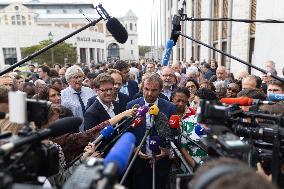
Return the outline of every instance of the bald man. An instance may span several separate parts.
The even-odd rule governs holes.
[[[218,68],[216,70],[217,81],[214,82],[214,84],[215,86],[218,82],[223,81],[226,87],[229,83],[229,81],[225,79],[226,77],[226,68],[223,66],[218,66]]]

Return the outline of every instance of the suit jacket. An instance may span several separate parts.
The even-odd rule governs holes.
[[[169,119],[171,115],[173,115],[177,114],[176,106],[170,102],[159,98],[158,100],[158,104],[159,112],[161,112]],[[136,145],[138,146],[142,139],[146,131],[146,122],[144,118],[144,121],[142,125],[138,127],[135,127],[132,131],[136,137]],[[129,102],[127,105],[126,109],[128,109],[132,108],[135,104],[139,104],[141,106],[145,105],[144,97],[143,97],[136,99]]]
[[[135,94],[139,92],[138,84],[137,82],[133,80],[129,80],[128,83],[127,87],[128,89],[130,99],[132,100]]]
[[[100,102],[96,99],[96,100],[86,111],[84,117],[84,130],[86,130],[90,129],[95,126],[109,119],[110,119],[110,117]],[[122,110],[117,102],[113,102],[114,110],[113,110],[115,114],[116,115],[122,112]]]
[[[129,96],[120,92],[118,94],[118,99],[119,101],[118,102],[119,106],[123,112],[124,111],[126,110],[126,106],[129,101],[131,100]],[[96,101],[96,97],[98,96],[94,96],[90,98],[87,103],[86,109],[87,109]]]

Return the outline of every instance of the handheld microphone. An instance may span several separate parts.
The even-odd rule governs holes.
[[[158,115],[159,111],[159,109],[156,105],[152,105],[149,109],[149,114],[152,115]]]
[[[137,112],[135,116],[133,117],[129,117],[127,118],[119,124],[114,128],[116,130],[126,123],[132,122],[134,120],[138,117],[142,117],[145,116],[148,111],[149,108],[146,106],[142,106],[141,108],[139,104],[135,104],[132,108],[133,109],[138,107],[139,106],[139,108],[137,110]]]
[[[180,127],[180,122],[179,124],[180,120],[180,119],[178,115],[171,115],[170,119],[169,120],[169,124],[170,128],[175,129],[181,128]]]
[[[205,134],[205,130],[201,125],[197,123],[195,127],[194,126],[195,132],[198,136],[206,135]]]
[[[269,94],[267,98],[268,101],[284,101],[284,94]]]
[[[137,112],[135,117],[144,117],[149,110],[149,107],[145,105],[143,105],[143,106],[137,109]]]
[[[123,135],[122,136],[112,148],[105,158],[104,161],[104,165],[107,166],[110,164],[114,164],[115,169],[119,171],[119,173],[123,173],[127,167],[129,159],[134,149],[136,139],[134,135],[134,134],[128,132]]]
[[[169,65],[169,61],[172,51],[172,49],[174,45],[174,41],[172,40],[168,40],[166,46],[165,50],[164,51],[163,58],[162,62],[163,66],[167,66]]]
[[[141,117],[137,117],[132,123],[131,125],[123,129],[119,135],[118,135],[107,144],[101,151],[104,152],[108,151],[109,149],[113,144],[115,142],[126,132],[128,132],[131,128],[135,128],[141,125],[143,121],[143,118]]]
[[[269,104],[273,104],[276,102],[265,101],[261,101],[257,99],[254,99],[246,97],[243,97],[239,98],[223,98],[219,101],[226,104],[237,104],[241,106],[250,106],[254,104],[266,104],[271,105]]]
[[[150,136],[149,139],[149,147],[153,154],[155,154],[159,153],[160,149],[159,148],[160,144],[160,140],[159,136]]]
[[[67,133],[71,133],[77,131],[82,122],[81,118],[77,117],[67,117],[58,120],[53,123],[49,125],[49,127],[38,131],[31,135],[12,142],[7,143],[1,146],[0,147],[0,151],[3,152],[9,152],[17,148],[26,144],[35,143],[40,141],[49,137],[57,137]]]
[[[103,140],[103,139],[107,139],[108,138],[114,133],[115,129],[114,130],[113,126],[109,125],[102,130],[101,131],[99,136],[91,143],[96,144],[97,144]]]

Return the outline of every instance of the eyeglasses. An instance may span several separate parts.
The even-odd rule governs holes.
[[[105,93],[109,92],[113,92],[114,89],[112,88],[110,89],[98,89],[102,92]]]

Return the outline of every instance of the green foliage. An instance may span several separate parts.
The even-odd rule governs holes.
[[[72,44],[68,44],[68,43],[63,42],[53,47],[47,51],[32,59],[32,62],[37,62],[38,64],[42,64],[46,62],[49,66],[52,66],[52,53],[53,55],[53,60],[54,64],[57,63],[63,65],[65,64],[63,63],[76,63],[77,59],[76,49]],[[52,43],[52,41],[50,40],[44,40],[39,43],[39,44],[28,47],[21,49],[22,55],[23,58],[28,56],[41,49]],[[65,57],[65,62],[64,60]]]
[[[146,55],[144,54],[151,51],[151,47],[149,46],[139,46],[139,57],[143,57]]]

